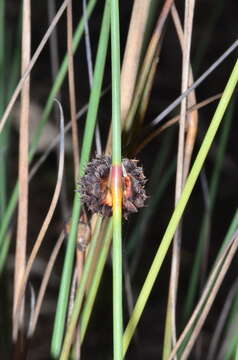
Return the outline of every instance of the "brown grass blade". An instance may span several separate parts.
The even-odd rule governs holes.
[[[49,39],[50,61],[51,69],[52,83],[54,84],[56,78],[58,74],[60,67],[59,51],[58,30],[56,26]],[[66,179],[64,174],[60,199],[60,205],[62,216],[63,222],[66,223],[70,213],[68,203],[66,184]],[[55,16],[56,12],[56,0],[52,0],[48,2],[47,1],[48,23],[50,25]],[[65,139],[65,145],[66,153],[69,146],[71,151],[71,144],[69,139]],[[54,119],[58,119],[58,109],[55,103],[54,110]],[[57,99],[61,102],[62,97],[61,88],[57,92]],[[44,127],[45,131],[47,126],[49,126],[50,122],[47,122]],[[59,160],[59,153],[60,152],[56,151],[57,156],[57,160]],[[43,138],[44,130],[41,136],[41,140]],[[39,143],[38,146],[39,149]]]
[[[182,43],[183,43],[182,49],[183,55],[182,74],[182,78],[181,93],[183,93],[188,89],[189,85],[190,58],[191,40],[192,36],[193,16],[194,12],[195,0],[191,1],[187,0],[185,2],[184,28],[184,35]],[[184,152],[185,136],[186,124],[187,102],[187,98],[184,98],[181,102],[180,118],[179,133],[178,147],[177,166],[176,180],[175,199],[175,204],[180,197],[182,190],[183,186]]]
[[[133,98],[140,62],[144,33],[146,28],[146,24],[148,19],[150,5],[151,1],[135,0],[132,11],[131,19],[129,27],[127,41],[122,64],[121,75],[121,115],[122,129],[123,129]],[[111,143],[112,139],[111,134],[111,127],[110,129],[107,142],[106,153],[111,153],[112,144]]]
[[[188,89],[177,98],[164,110],[150,123],[150,127],[153,127],[158,124],[171,112],[180,104],[182,99],[201,84],[218,66],[222,64],[227,57],[234,51],[235,51],[238,46],[238,40],[237,38],[228,48],[217,60],[213,63],[209,67]]]
[[[197,131],[198,116],[198,112],[196,110],[192,112],[186,112],[186,133],[187,133],[185,141],[184,158],[183,182],[184,183],[187,177],[190,165],[193,150],[195,142]],[[181,23],[175,4],[171,7],[171,12],[173,20],[180,43],[181,49],[183,49],[185,41]],[[196,104],[196,99],[195,90],[188,94],[187,103],[187,108],[190,108]],[[191,65],[189,67],[189,80],[188,85],[191,86],[194,81],[193,77],[193,73]]]
[[[20,128],[19,151],[19,197],[18,214],[17,231],[16,246],[15,261],[14,284],[14,290],[13,313],[14,314],[19,296],[21,283],[24,275],[26,259],[27,237],[28,213],[28,157],[29,135],[29,116],[30,94],[30,79],[29,77],[22,88],[21,99]],[[22,44],[22,65],[21,72],[24,73],[29,64],[31,47],[31,11],[30,0],[24,0],[23,5]],[[24,300],[23,298],[19,312],[19,326],[22,331],[24,320]],[[17,333],[13,340],[16,341]]]
[[[136,155],[137,154],[144,149],[145,145],[146,146],[161,133],[168,128],[179,121],[180,117],[180,115],[178,115],[170,119],[163,125],[151,133],[142,141],[140,145],[136,147],[136,149],[132,152]],[[219,94],[213,96],[191,107],[187,110],[187,114],[188,113],[199,110],[199,109],[204,107],[221,98],[222,94],[223,93],[219,93]]]
[[[31,181],[41,166],[54,148],[59,143],[60,139],[60,135],[61,134],[57,135],[50,145],[46,148],[43,154],[32,167],[29,176],[29,180]],[[88,108],[88,103],[86,106],[85,104],[77,114],[76,119],[77,121],[86,113]],[[64,134],[66,135],[70,130],[72,126],[72,124],[70,121],[64,128]],[[102,93],[101,97],[102,97],[108,92],[109,88],[108,86]]]
[[[57,203],[59,199],[62,182],[63,177],[64,163],[64,126],[63,111],[60,103],[58,103],[60,110],[60,129],[61,133],[60,150],[60,154],[58,170],[57,181],[55,189],[51,203],[47,214],[40,231],[32,250],[26,268],[23,279],[22,278],[21,285],[16,306],[14,310],[13,321],[14,319],[13,328],[13,332],[15,336],[16,336],[19,319],[19,311],[24,294],[28,278],[34,261],[44,238],[49,225],[54,213]]]
[[[144,89],[146,83],[155,57],[157,56],[164,27],[174,0],[165,0],[160,14],[159,15],[157,22],[146,52],[141,68],[140,75],[137,82],[137,86],[134,93],[133,100],[124,125],[124,129],[128,132],[131,127],[135,113],[138,108]]]
[[[65,10],[69,0],[65,0],[62,4],[45,34],[30,61],[28,66],[17,85],[11,98],[0,121],[0,133],[1,133],[4,126],[19,94],[22,89],[24,83],[28,77],[39,56],[47,42],[51,34],[62,15],[64,11]]]
[[[187,324],[179,338],[168,359],[168,360],[172,360],[177,351],[186,337],[190,332],[192,328],[193,330],[192,334],[199,329],[200,331],[205,319],[202,315],[201,321],[197,322],[196,326],[194,327],[194,323],[198,317],[203,308],[202,314],[208,313],[217,293],[217,292],[230,265],[236,251],[238,247],[238,236],[236,231],[232,238],[223,250],[215,264],[212,272],[209,278],[202,294],[199,301],[192,314]],[[194,337],[192,340],[194,341]]]
[[[148,18],[151,1],[135,0],[133,6],[127,40],[123,61],[121,73],[121,113],[122,125],[125,120],[129,110],[132,100],[141,59],[141,54],[144,36],[146,25]]]
[[[41,284],[36,303],[33,314],[32,313],[30,324],[29,323],[28,337],[32,337],[35,331],[41,308],[46,290],[50,277],[53,268],[61,247],[63,243],[65,236],[65,231],[63,231],[60,235],[56,243],[52,252],[46,268],[44,274]]]
[[[148,75],[147,81],[145,85],[144,91],[141,99],[141,103],[138,110],[138,122],[142,125],[148,107],[149,101],[151,97],[152,88],[154,83],[154,79],[156,74],[157,66],[159,62],[159,50],[157,56],[155,56],[152,63],[151,68]]]
[[[237,277],[235,281],[232,285],[227,295],[223,306],[218,320],[214,328],[214,332],[211,339],[208,350],[207,360],[212,360],[216,358],[217,358],[216,353],[218,346],[220,346],[220,341],[222,341],[221,336],[229,313],[238,290],[238,279]]]
[[[176,343],[176,306],[179,275],[181,251],[182,229],[182,224],[181,221],[175,233],[174,237],[172,253],[172,259],[169,286],[168,305],[167,310],[165,336],[165,340],[170,338],[173,345]],[[190,56],[191,43],[195,0],[186,0],[185,3],[184,26],[184,35],[182,40],[181,38],[182,47],[182,76],[181,93],[185,92],[189,86]],[[175,184],[175,205],[176,205],[182,193],[184,182],[185,138],[187,118],[187,109],[188,101],[185,97],[181,102],[179,126],[178,148],[177,155],[176,186]],[[167,343],[164,347],[164,355],[168,353],[169,344]]]
[[[221,286],[225,276],[230,266],[236,252],[238,248],[238,236],[236,236],[232,245],[221,268],[218,276],[209,296],[196,324],[196,325],[193,330],[188,343],[185,348],[181,357],[181,360],[186,360],[190,354],[191,351],[199,334],[204,323],[208,315],[212,305],[219,290]]]

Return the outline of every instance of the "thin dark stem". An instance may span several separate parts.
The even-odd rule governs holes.
[[[50,59],[52,78],[52,79],[53,84],[57,76],[59,69],[59,59],[58,44],[58,40],[57,27],[56,26],[53,32],[49,39],[50,55]],[[66,182],[65,173],[63,176],[62,189],[60,197],[60,205],[63,219],[64,223],[65,223],[68,218],[69,211],[67,197],[66,186]],[[49,25],[50,25],[56,13],[56,7],[55,0],[52,0],[47,2],[48,17]],[[55,103],[54,110],[54,118],[57,119],[58,117],[58,111],[57,106]],[[61,101],[61,91],[59,91],[57,95],[58,100]],[[57,147],[57,159],[59,163],[59,150]]]
[[[236,40],[223,54],[223,55],[216,60],[192,85],[175,100],[163,111],[153,120],[150,124],[151,127],[157,125],[173,110],[178,106],[184,97],[185,97],[192,91],[202,83],[219,65],[237,48],[238,44],[238,40]]]
[[[86,0],[83,0],[83,10],[85,25],[85,40],[86,54],[88,70],[89,79],[90,89],[92,88],[93,78],[93,69],[92,54],[90,36],[88,21],[87,12],[87,7]],[[95,130],[95,135],[96,151],[98,155],[102,154],[102,150],[101,139],[99,124],[97,122]]]

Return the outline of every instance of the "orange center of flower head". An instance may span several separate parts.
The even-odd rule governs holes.
[[[109,181],[110,175],[109,176],[101,181],[100,186],[102,197],[102,204],[106,205],[110,207],[112,207],[112,195],[111,193]]]
[[[101,182],[100,187],[102,195],[103,193],[102,200],[102,204],[112,207],[112,197],[110,183],[110,175],[102,181]],[[130,176],[126,175],[128,176],[122,177],[123,197],[124,198],[128,199],[132,197],[132,185],[131,181]]]
[[[112,196],[111,191],[109,187],[107,187],[106,197],[105,198],[103,202],[104,204],[110,207],[112,207]]]
[[[89,210],[93,213],[98,213],[109,218],[112,214],[113,196],[111,183],[113,167],[111,163],[111,156],[97,155],[87,166],[85,174],[81,179],[80,189],[82,202],[86,204]],[[137,212],[139,208],[143,207],[147,197],[144,188],[146,181],[144,176],[142,167],[137,167],[137,160],[130,160],[126,158],[122,160],[121,168],[122,176],[121,180],[122,184],[122,210],[123,216],[126,220],[130,214]],[[115,167],[115,171],[120,169]]]

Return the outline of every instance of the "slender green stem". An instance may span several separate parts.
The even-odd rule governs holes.
[[[2,246],[6,250],[0,258],[0,273],[4,266],[5,261],[8,253],[9,248],[10,247],[3,243],[9,238],[6,234],[9,224],[12,215],[15,209],[17,201],[18,193],[18,182],[15,187],[9,200],[3,216],[1,220],[0,235],[0,250]],[[19,57],[20,52],[20,48],[21,47],[17,46],[14,52],[13,61],[11,67],[11,74],[10,78],[8,82],[7,97],[9,97],[13,90],[16,84],[19,71],[20,55]],[[2,161],[4,159],[1,159],[1,165],[2,169],[1,173],[1,177],[5,176],[4,173],[5,169],[5,165]],[[8,133],[10,129],[9,128],[10,123],[7,123],[3,131],[0,136],[6,132]],[[7,157],[7,149],[8,148],[4,147],[4,152]],[[8,139],[6,145],[6,147],[8,143]],[[0,198],[3,199],[1,196],[0,194]]]
[[[64,341],[61,354],[60,356],[60,360],[67,360],[69,355],[72,342],[75,331],[77,324],[79,315],[83,300],[86,284],[93,259],[94,253],[97,243],[98,236],[99,236],[102,219],[103,218],[99,217],[97,223],[96,228],[91,242],[89,252],[86,258],[84,269],[77,292],[73,308],[72,313],[69,324],[66,331],[66,335]]]
[[[99,286],[106,261],[110,247],[112,235],[112,222],[111,219],[107,225],[107,228],[97,264],[90,288],[86,298],[85,304],[83,308],[80,324],[80,328],[81,342],[83,342],[89,321],[93,308],[93,306]]]
[[[121,211],[122,204],[121,199],[122,195],[121,191],[121,167],[117,165],[113,165],[112,172],[112,187],[113,209],[113,276],[113,338],[114,360],[122,360],[122,346],[123,324],[122,286],[122,209]]]
[[[234,326],[235,322],[234,321],[237,315],[238,311],[238,298],[236,295],[236,298],[233,303],[232,308],[230,312],[229,318],[227,322],[227,329],[225,337],[221,345],[220,352],[222,351],[222,359],[227,360],[233,359],[232,355],[235,351],[238,346],[238,338],[237,325],[237,323],[235,328]],[[218,357],[221,358],[221,356]]]
[[[18,181],[17,184],[15,186],[11,196],[4,214],[0,229],[0,247],[1,247],[5,239],[5,237],[9,224],[11,217],[16,207],[18,196]]]
[[[12,234],[10,232],[6,234],[5,239],[5,240],[0,247],[0,274],[1,274],[5,263],[5,259],[8,253],[10,246],[11,242],[11,238]]]
[[[143,248],[142,243],[144,233],[148,227],[149,219],[152,215],[160,200],[164,193],[166,193],[166,188],[170,181],[176,167],[175,158],[169,166],[167,166],[168,156],[170,149],[170,145],[173,138],[173,128],[172,131],[168,131],[165,135],[159,148],[158,153],[155,159],[153,170],[152,168],[150,179],[148,191],[149,194],[153,193],[154,195],[150,199],[147,206],[139,212],[137,218],[137,222],[138,226],[135,226],[131,235],[126,243],[126,253],[128,257],[133,253],[130,269],[130,275],[133,279],[134,270],[136,270],[136,265],[138,262],[141,252]],[[159,183],[158,184],[158,179],[161,179]],[[164,168],[163,175],[161,175]]]
[[[67,244],[66,253],[64,261],[64,265],[62,274],[61,279],[60,288],[57,306],[52,338],[51,349],[51,354],[53,358],[58,358],[61,348],[64,330],[64,326],[66,317],[70,284],[73,266],[73,262],[75,250],[75,242],[77,233],[77,229],[78,221],[80,210],[80,199],[79,194],[76,194],[74,199],[73,208],[73,212],[71,222],[71,229],[68,240]]]
[[[141,291],[129,322],[124,334],[123,343],[123,356],[125,355],[134,332],[141,316],[161,267],[168,250],[177,227],[191,194],[207,155],[227,107],[238,81],[238,59],[231,74],[221,99],[218,105],[205,137],[189,175],[180,198],[174,211],[157,252]]]
[[[95,70],[92,89],[90,97],[88,110],[82,147],[82,151],[80,167],[80,177],[84,175],[86,165],[89,159],[91,149],[95,126],[102,85],[102,83],[109,37],[110,23],[110,9],[108,5],[108,1],[106,1],[103,17],[99,42],[97,55],[96,59]],[[79,193],[75,193],[71,223],[71,228],[68,240],[62,276],[54,326],[51,347],[51,354],[53,358],[58,358],[60,353],[64,330],[70,286],[70,282],[72,274],[74,254],[75,250],[75,243],[77,232],[77,228],[81,205]]]
[[[234,233],[238,227],[238,208],[235,213],[231,223],[228,230],[221,247],[219,252],[218,255],[219,256],[224,247],[228,242],[231,238]]]
[[[113,212],[113,338],[114,360],[122,360],[122,343],[123,325],[122,302],[122,224],[122,188],[121,157],[121,131],[120,108],[120,52],[119,19],[119,7],[118,0],[111,0],[111,49],[112,53],[111,57],[112,75],[112,178],[112,190]]]
[[[208,208],[205,212],[202,220],[200,232],[195,253],[196,255],[194,261],[190,279],[188,292],[185,303],[184,310],[184,319],[187,319],[191,311],[197,291],[198,285],[198,281],[200,273],[200,268],[201,264],[203,255],[203,251],[206,241],[209,241],[209,235],[211,220],[216,198],[223,160],[231,126],[231,121],[235,106],[235,101],[232,101],[226,113],[223,127],[219,143],[210,184],[209,189],[209,200]]]
[[[0,250],[1,254],[0,259],[0,275],[5,264],[9,248],[10,248],[10,242],[9,237],[6,233],[9,225],[10,220],[16,206],[18,194],[18,183],[15,187],[6,207],[1,221],[0,234]],[[19,71],[20,57],[20,47],[18,43],[13,55],[13,60],[11,66],[11,72],[9,80],[8,79],[7,99],[9,98],[16,84]],[[4,153],[6,159],[7,157],[8,148],[9,142],[8,138],[10,131],[10,123],[7,123],[0,136],[0,137],[7,133],[6,140],[4,148]],[[7,174],[6,164],[4,164],[3,159],[0,160],[1,166],[1,178]],[[6,185],[5,188],[5,196],[7,192]],[[18,42],[20,44],[20,38]],[[3,199],[1,196],[0,194],[0,198]]]
[[[121,164],[121,136],[120,101],[120,48],[119,25],[119,17],[118,0],[111,0],[111,49],[112,53],[111,57],[112,75],[112,131],[113,129],[112,138],[113,143],[112,156],[112,160],[113,164]]]

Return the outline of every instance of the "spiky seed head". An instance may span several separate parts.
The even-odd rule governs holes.
[[[89,162],[86,168],[84,176],[80,180],[80,185],[79,189],[81,196],[81,200],[92,213],[98,213],[104,216],[111,216],[112,214],[111,176],[112,161],[110,156],[102,155],[96,155],[96,158]],[[122,198],[122,206],[123,216],[127,219],[129,214],[137,212],[139,208],[144,207],[147,196],[144,187],[147,180],[144,175],[142,167],[137,166],[137,160],[124,158],[122,161],[122,189],[123,193]]]

